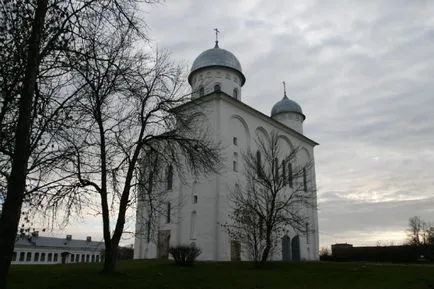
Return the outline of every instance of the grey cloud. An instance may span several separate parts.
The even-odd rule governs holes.
[[[324,243],[368,238],[378,231],[404,231],[409,216],[419,214],[434,221],[432,186],[434,182],[434,112],[433,81],[434,69],[434,1],[295,1],[210,1],[177,0],[146,8],[147,12],[144,16],[150,28],[151,37],[159,48],[168,48],[175,59],[186,62],[187,70],[197,55],[204,50],[212,47],[214,39],[213,28],[220,27],[220,46],[234,52],[242,64],[247,80],[243,90],[243,101],[268,115],[273,104],[282,98],[281,80],[286,80],[289,95],[299,103],[307,117],[304,127],[305,134],[321,144],[315,151],[320,207],[319,211],[321,236]]]

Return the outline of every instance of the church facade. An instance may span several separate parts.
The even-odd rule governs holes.
[[[230,223],[231,203],[229,195],[234,185],[244,178],[242,154],[248,150],[256,150],[258,136],[266,138],[273,132],[277,132],[281,148],[289,152],[297,148],[299,152],[296,160],[299,165],[310,163],[312,164],[304,181],[308,178],[309,190],[315,193],[312,207],[301,208],[306,218],[306,230],[302,233],[289,227],[276,242],[276,251],[271,255],[271,260],[319,260],[318,220],[316,204],[316,184],[314,160],[314,147],[318,144],[303,134],[303,123],[305,117],[300,106],[294,101],[288,98],[285,91],[283,98],[274,105],[270,116],[264,114],[242,102],[242,88],[246,81],[239,61],[232,53],[219,47],[217,40],[215,47],[202,52],[193,63],[188,79],[192,89],[192,102],[200,101],[200,108],[203,113],[201,123],[206,128],[216,141],[222,144],[224,168],[221,172],[202,179],[191,178],[182,182],[174,177],[167,189],[170,197],[167,203],[166,212],[159,221],[158,230],[151,236],[147,232],[147,210],[145,201],[138,199],[136,216],[136,234],[134,252],[134,259],[166,257],[169,246],[194,244],[203,250],[198,260],[228,261],[233,260],[247,260],[248,256],[239,241],[231,239],[223,225]],[[188,104],[184,105],[188,110]]]

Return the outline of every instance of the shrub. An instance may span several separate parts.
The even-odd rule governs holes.
[[[170,255],[174,258],[175,262],[176,265],[183,266],[191,266],[194,262],[197,257],[201,254],[201,249],[193,245],[177,245],[179,246],[170,247],[169,250]]]

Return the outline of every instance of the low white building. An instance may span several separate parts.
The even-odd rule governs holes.
[[[218,142],[223,145],[224,167],[221,173],[199,180],[191,178],[182,182],[171,176],[167,178],[169,182],[165,188],[171,197],[167,205],[166,216],[162,216],[156,233],[150,236],[146,204],[139,197],[136,218],[136,236],[134,250],[134,259],[165,257],[169,246],[194,243],[202,249],[201,260],[220,260],[224,261],[246,259],[246,255],[242,253],[243,249],[236,240],[231,240],[222,225],[228,222],[231,206],[228,195],[235,183],[243,178],[242,153],[249,149],[255,150],[257,135],[268,137],[273,131],[278,133],[282,148],[288,152],[298,148],[300,152],[297,158],[297,164],[302,165],[309,162],[314,164],[314,147],[318,144],[303,134],[303,123],[306,118],[298,104],[287,97],[286,92],[281,96],[266,96],[271,101],[277,102],[268,116],[242,102],[242,88],[246,81],[239,61],[231,52],[220,48],[217,41],[215,47],[207,50],[200,54],[193,63],[188,79],[192,89],[192,107],[201,106],[203,113],[201,123]],[[281,244],[272,257],[273,260],[319,260],[318,220],[315,194],[314,207],[305,209],[307,233],[301,234],[290,228],[281,237]],[[308,174],[310,190],[316,192],[315,166],[313,165]],[[173,167],[165,172],[173,175]],[[189,102],[182,107],[189,110]],[[277,77],[276,84],[280,82]]]
[[[80,240],[72,239],[72,235],[67,235],[66,238],[59,238],[38,236],[38,234],[34,234],[30,237],[17,237],[12,260],[12,264],[39,264],[37,265],[49,264],[85,263],[102,261],[102,253],[104,249],[104,243],[92,241],[90,236],[85,239],[87,240]]]

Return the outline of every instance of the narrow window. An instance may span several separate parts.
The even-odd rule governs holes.
[[[197,204],[198,200],[198,196],[196,195],[194,195],[193,198],[193,204]]]
[[[171,204],[169,201],[167,204],[167,212],[166,219],[166,223],[170,223],[171,221]]]
[[[310,236],[309,231],[310,227],[309,229],[309,224],[307,221],[305,225],[306,229],[305,227],[306,231],[306,243],[309,244],[309,240]]]
[[[13,252],[12,261],[16,261],[17,257],[17,253],[15,252]]]
[[[45,253],[41,253],[41,262],[45,262]]]
[[[220,92],[221,91],[221,87],[220,84],[215,84],[214,89],[215,92]]]
[[[238,92],[237,88],[234,88],[233,93],[233,97],[236,99],[238,99]]]
[[[199,96],[203,96],[204,94],[204,87],[200,87],[199,90]]]
[[[307,181],[306,168],[303,168],[303,187],[305,192],[307,192]]]
[[[84,263],[85,261],[85,256],[83,253],[81,256],[81,262]]]
[[[95,262],[95,255],[92,255],[91,258],[91,262]]]
[[[147,221],[147,243],[149,243],[151,238],[151,222],[150,217]]]
[[[52,253],[48,253],[48,262],[52,262]],[[73,256],[73,255],[72,254],[72,256]]]
[[[286,165],[285,160],[282,160],[281,164],[282,168],[282,178],[284,184],[286,181]]]
[[[169,165],[167,169],[167,188],[168,190],[172,190],[173,184],[173,166],[171,165]]]
[[[197,215],[196,211],[193,211],[191,215],[191,220],[190,235],[190,239],[196,239],[196,221]]]
[[[26,259],[27,262],[30,262],[31,261],[31,257],[32,253],[31,252],[27,252]]]
[[[273,164],[274,175],[275,181],[277,181],[279,177],[278,159],[276,158],[275,157]]]
[[[25,255],[25,253],[24,252],[20,252],[19,262],[20,261],[24,261]]]
[[[293,175],[292,164],[290,161],[288,164],[288,183],[290,188],[293,188]]]
[[[237,137],[233,137],[233,145],[237,146]]]
[[[39,254],[37,251],[34,255],[34,261],[37,262],[39,261]]]
[[[256,153],[256,170],[258,175],[260,174],[261,170],[261,154],[259,150]]]
[[[233,168],[233,171],[236,172],[238,171],[238,167],[236,166],[238,166],[237,159],[238,161],[238,156],[237,152],[234,152]]]
[[[53,261],[56,262],[58,261],[58,254],[56,253],[54,253]]]

